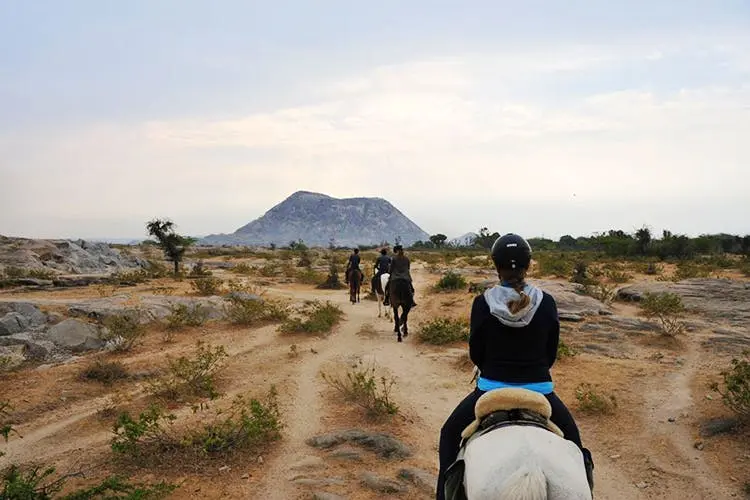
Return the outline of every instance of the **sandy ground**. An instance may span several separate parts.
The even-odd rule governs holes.
[[[189,352],[197,339],[225,346],[231,356],[219,384],[225,401],[237,394],[261,394],[274,383],[280,391],[285,426],[282,439],[259,453],[208,464],[197,470],[165,466],[149,470],[128,470],[140,480],[172,480],[182,485],[171,498],[310,498],[311,492],[323,489],[352,499],[383,498],[384,494],[367,491],[360,485],[360,473],[366,470],[393,477],[400,467],[416,467],[434,473],[437,469],[437,441],[441,425],[456,404],[470,389],[471,367],[456,362],[466,345],[427,346],[416,339],[419,323],[438,315],[468,316],[472,295],[462,292],[437,294],[428,290],[439,277],[416,264],[414,272],[418,306],[409,317],[410,335],[402,344],[396,342],[391,321],[377,317],[377,303],[366,300],[352,306],[345,291],[322,291],[300,284],[279,284],[269,287],[266,293],[300,302],[307,299],[331,300],[343,309],[346,318],[327,336],[310,337],[277,333],[276,325],[242,329],[222,322],[178,333],[175,342],[163,343],[160,332],[152,331],[143,345],[126,354],[106,355],[123,361],[132,372],[149,372],[166,365],[166,357]],[[742,498],[742,484],[750,479],[750,449],[747,437],[727,436],[703,439],[703,449],[695,448],[699,425],[706,417],[729,416],[716,396],[708,400],[707,383],[727,362],[700,349],[700,332],[686,336],[676,345],[637,341],[628,360],[586,353],[558,361],[553,370],[559,393],[577,418],[585,444],[592,450],[596,464],[595,498],[608,500]],[[146,407],[145,383],[132,380],[109,387],[79,380],[78,373],[96,355],[90,354],[61,365],[33,367],[3,375],[0,399],[10,399],[21,438],[12,437],[0,466],[13,462],[38,461],[58,466],[60,471],[93,467],[89,480],[116,470],[109,449],[113,419],[99,414],[117,391],[125,409],[135,410]],[[369,422],[357,408],[341,400],[320,376],[321,370],[334,370],[358,357],[376,361],[382,372],[395,377],[394,398],[402,410],[390,422]],[[370,456],[362,463],[325,461],[312,467],[304,465],[326,455],[304,443],[306,439],[321,433],[355,427],[391,433],[413,448],[413,456],[402,461],[387,461]],[[578,411],[573,389],[582,382],[589,382],[617,398],[618,406],[613,415],[586,415]],[[0,298],[37,301],[53,309],[71,298],[96,297],[98,292],[91,289],[60,292],[34,292]],[[341,478],[341,482],[320,488],[291,480],[304,474],[314,478]],[[577,326],[564,325],[563,340],[574,347],[579,343]],[[195,418],[189,405],[175,405],[172,412],[184,419]],[[431,498],[413,487],[410,492],[393,496],[400,498]],[[619,314],[634,315],[633,307],[615,305]],[[128,293],[148,293],[143,286]]]

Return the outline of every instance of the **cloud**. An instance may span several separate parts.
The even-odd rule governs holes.
[[[8,182],[0,183],[1,208],[14,210],[14,222],[2,224],[13,232],[32,223],[42,228],[45,215],[60,212],[76,222],[98,220],[97,231],[114,220],[127,220],[127,231],[140,231],[141,219],[162,214],[191,221],[186,227],[193,233],[232,231],[297,189],[318,190],[335,196],[382,195],[409,213],[418,214],[422,225],[435,231],[462,233],[478,225],[467,220],[469,209],[444,213],[443,206],[496,207],[497,212],[519,204],[570,204],[574,193],[577,204],[592,207],[616,204],[682,203],[686,198],[739,197],[750,181],[744,166],[750,164],[750,86],[731,81],[693,87],[688,84],[618,89],[608,86],[585,92],[573,87],[588,85],[591,80],[631,64],[668,65],[680,51],[671,46],[627,48],[574,46],[520,53],[471,54],[380,66],[331,81],[315,81],[308,84],[307,103],[264,112],[154,120],[138,124],[103,123],[36,137],[22,136],[0,139],[0,171]],[[722,48],[726,64],[742,69],[742,53]],[[34,199],[21,195],[22,185],[34,185]]]

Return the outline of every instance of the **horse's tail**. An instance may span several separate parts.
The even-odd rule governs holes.
[[[524,467],[520,468],[509,477],[504,483],[502,492],[498,498],[501,500],[547,500],[547,481],[544,473],[540,467],[536,466],[532,468]]]

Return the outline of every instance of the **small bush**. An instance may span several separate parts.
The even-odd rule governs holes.
[[[23,268],[12,266],[4,267],[4,270],[0,270],[0,277],[11,279],[17,279],[28,278],[44,280],[51,280],[55,278],[56,274],[53,270],[44,268]]]
[[[282,426],[275,388],[272,387],[266,402],[253,398],[248,401],[242,396],[236,397],[228,410],[217,410],[214,418],[193,428],[187,428],[180,432],[173,431],[172,425],[177,418],[172,414],[167,414],[160,407],[153,405],[135,419],[127,413],[121,414],[113,429],[114,436],[111,443],[112,450],[119,456],[128,458],[139,464],[146,464],[150,459],[166,452],[177,453],[189,453],[193,456],[225,455],[232,452],[256,448],[279,438]],[[173,457],[174,461],[180,462],[179,457]]]
[[[182,440],[183,444],[199,451],[204,454],[226,453],[246,449],[252,449],[280,438],[280,431],[282,427],[276,389],[272,387],[266,402],[262,402],[256,399],[246,400],[241,396],[237,396],[225,416],[223,412],[219,413],[214,421],[206,424],[200,429],[191,432]]]
[[[215,386],[216,382],[215,378],[228,354],[223,346],[212,346],[199,341],[193,357],[182,356],[176,359],[170,359],[168,373],[166,377],[151,383],[151,392],[168,399],[178,399],[181,395],[200,396],[206,396],[212,399],[218,396]]]
[[[86,380],[91,380],[99,382],[105,385],[110,385],[116,381],[128,378],[129,374],[123,363],[116,361],[105,361],[98,359],[83,369],[80,375],[81,379]]]
[[[693,278],[701,278],[710,276],[710,269],[691,261],[681,261],[677,264],[677,268],[675,272],[675,276],[677,280],[681,280]]]
[[[299,283],[311,285],[317,285],[324,281],[327,277],[322,273],[318,272],[312,269],[304,269],[296,272],[296,278]]]
[[[200,260],[195,264],[194,264],[191,270],[188,275],[188,277],[195,278],[212,276],[212,272],[204,267],[204,264],[202,260]]]
[[[115,454],[128,456],[134,459],[139,459],[144,456],[143,443],[147,442],[151,446],[158,445],[158,449],[164,450],[174,447],[175,440],[165,431],[164,425],[171,425],[176,418],[173,414],[166,414],[163,409],[156,405],[152,405],[145,411],[141,412],[136,420],[127,412],[121,413],[113,427],[114,436],[111,442],[111,449]]]
[[[445,317],[432,319],[421,325],[417,335],[420,341],[428,344],[439,345],[462,341],[468,341],[469,333],[469,326],[466,321]]]
[[[147,282],[151,277],[150,273],[144,269],[137,269],[135,270],[121,270],[112,274],[109,280],[110,283],[121,286],[130,286]]]
[[[585,383],[581,383],[575,390],[575,394],[578,404],[579,410],[584,413],[593,414],[612,414],[617,407],[617,403],[615,397],[611,395],[601,395],[591,384]]]
[[[573,348],[565,343],[564,341],[560,340],[558,344],[557,353],[557,358],[562,359],[570,357],[573,357],[579,353]]]
[[[196,294],[202,296],[209,296],[218,295],[222,292],[223,284],[223,280],[215,277],[204,277],[196,279],[190,281],[191,285]]]
[[[289,307],[284,303],[270,299],[244,298],[240,296],[233,296],[228,299],[229,303],[224,307],[225,315],[230,322],[239,325],[248,326],[267,321],[273,322],[286,320],[289,316]]]
[[[340,321],[344,314],[340,307],[328,301],[324,303],[317,301],[313,301],[305,305],[300,312],[303,317],[291,317],[285,320],[279,328],[279,331],[283,333],[327,333]]]
[[[10,412],[12,410],[12,406],[10,405],[9,401],[0,400],[0,437],[1,435],[6,443],[7,443],[10,437],[11,433],[17,433],[13,428],[11,423],[9,422]],[[6,454],[0,451],[0,458]]]
[[[560,278],[566,278],[571,275],[574,265],[568,257],[561,253],[544,253],[540,252],[536,254],[535,259],[538,265],[538,271],[541,276],[554,276]]]
[[[620,270],[608,270],[605,275],[609,281],[620,284],[629,282],[633,279],[632,275],[624,271]]]
[[[677,294],[669,292],[662,292],[658,293],[647,293],[642,297],[639,306],[648,319],[658,318],[663,335],[674,336],[680,333],[684,330],[684,323],[680,320],[685,310],[681,297]]]
[[[209,314],[208,308],[200,304],[176,304],[172,305],[170,314],[165,318],[167,330],[178,330],[187,327],[192,327],[201,326],[207,321]]]
[[[435,287],[438,290],[456,290],[465,288],[467,285],[465,278],[461,275],[452,271],[447,271],[436,284]]]
[[[581,292],[586,295],[590,296],[606,304],[612,302],[616,295],[616,291],[615,287],[599,282],[591,282],[583,285]]]
[[[394,379],[376,375],[376,368],[374,364],[366,368],[360,358],[344,376],[321,373],[322,378],[332,387],[343,395],[347,401],[351,401],[363,408],[369,416],[374,418],[398,414],[399,408],[390,398],[391,391],[395,383]]]
[[[104,326],[108,329],[108,333],[103,336],[103,340],[113,342],[115,350],[122,351],[128,351],[140,343],[145,333],[145,327],[140,321],[140,311],[137,310],[130,313],[110,316],[105,318],[102,322]]]
[[[723,387],[719,387],[717,383],[712,384],[712,389],[721,394],[724,404],[742,418],[746,419],[750,419],[750,352],[747,351],[743,353],[744,359],[732,359],[730,369],[721,372],[723,379]]]
[[[243,262],[238,264],[231,268],[231,272],[242,275],[252,275],[255,271],[253,267],[246,263]]]

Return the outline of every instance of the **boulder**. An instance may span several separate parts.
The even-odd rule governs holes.
[[[15,312],[11,312],[4,315],[0,320],[0,336],[6,336],[22,332],[29,327],[29,320],[19,313]]]
[[[103,348],[105,343],[100,337],[100,329],[95,325],[75,319],[67,319],[49,328],[47,334],[48,338],[56,345],[67,348],[74,352]]]

